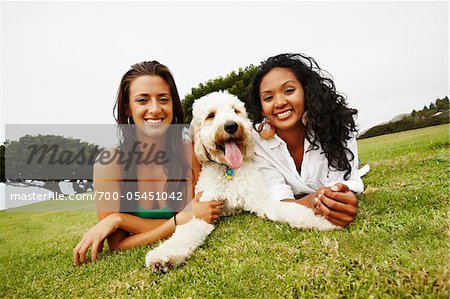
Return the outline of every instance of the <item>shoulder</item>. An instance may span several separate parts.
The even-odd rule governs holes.
[[[255,145],[260,145],[264,140],[256,131],[252,129],[252,137],[255,143]]]
[[[276,135],[268,139],[265,139],[260,136],[259,133],[254,130],[252,130],[252,134],[255,144],[255,148],[268,149],[269,149],[273,148],[279,145],[281,141],[279,137]]]
[[[94,187],[95,191],[99,191],[104,193],[108,193],[113,199],[114,194],[120,194],[121,190],[121,181],[123,177],[122,170],[122,165],[118,163],[119,155],[119,150],[113,147],[105,149],[98,155],[95,161],[93,175]],[[102,201],[96,198],[96,205],[98,218],[101,220],[113,212],[116,212],[120,211],[120,205],[118,201]]]
[[[357,134],[355,132],[351,132],[349,136],[349,142],[356,142]]]
[[[254,130],[252,130],[252,135],[254,142],[254,152],[255,154],[260,156],[263,155],[269,151],[269,147],[267,142],[268,141],[264,139]]]
[[[122,168],[119,162],[120,156],[120,150],[116,147],[112,147],[103,150],[97,157],[94,164],[94,179],[103,178],[122,178]]]
[[[262,138],[257,132],[253,132],[254,140],[255,141],[254,148],[254,161],[260,166],[264,165],[266,166],[271,165],[275,167],[286,164],[285,158],[288,153],[286,148],[282,139],[275,134],[272,138],[266,139]]]
[[[350,150],[354,152],[355,151],[357,151],[357,144],[356,133],[351,133],[346,143],[346,147]]]

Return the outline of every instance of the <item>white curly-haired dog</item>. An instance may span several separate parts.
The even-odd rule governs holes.
[[[244,105],[237,97],[224,92],[215,92],[199,99],[193,104],[193,119],[190,127],[193,137],[195,154],[202,165],[202,169],[195,189],[196,193],[204,191],[200,201],[208,201],[220,199],[226,201],[220,212],[220,216],[227,216],[244,211],[249,211],[261,217],[276,221],[285,222],[296,228],[307,229],[331,230],[338,228],[320,216],[315,216],[312,210],[296,203],[281,202],[270,200],[268,196],[268,191],[256,165],[252,162],[254,145],[252,134],[252,125],[248,118]],[[201,246],[207,237],[213,230],[215,226],[199,219],[195,218],[188,223],[177,226],[176,230],[172,236],[158,247],[148,252],[146,258],[146,266],[151,268],[156,272],[165,272],[171,267],[179,265],[189,258],[197,247]]]

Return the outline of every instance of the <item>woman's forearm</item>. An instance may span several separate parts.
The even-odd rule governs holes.
[[[124,231],[126,231],[134,234],[138,234],[146,232],[156,228],[160,226],[164,223],[168,221],[167,219],[148,219],[142,218],[132,215],[125,213],[117,213],[118,220],[117,227]]]
[[[115,250],[134,247],[141,245],[140,242],[134,242],[135,236],[130,240],[125,241],[125,239],[154,230],[161,226],[163,224],[169,220],[165,219],[146,219],[135,216],[125,213],[111,213],[101,221],[107,220],[111,222],[111,224],[115,226],[115,232],[108,236],[107,239],[110,250]],[[154,242],[155,241],[149,240],[147,244]]]
[[[299,204],[300,204],[309,208],[314,208],[314,202],[313,200],[316,195],[315,193],[311,193],[299,199],[284,199],[281,201],[286,202],[293,202]]]
[[[139,246],[151,244],[162,239],[165,239],[171,236],[175,230],[176,227],[172,217],[171,219],[167,220],[162,224],[155,228],[148,231],[127,236],[120,240],[115,246],[114,250],[120,250],[129,248],[133,248]]]

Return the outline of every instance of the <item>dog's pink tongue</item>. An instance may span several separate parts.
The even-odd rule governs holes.
[[[242,166],[243,161],[243,157],[238,147],[235,142],[228,142],[226,143],[225,144],[225,158],[229,167],[233,169],[237,169]]]

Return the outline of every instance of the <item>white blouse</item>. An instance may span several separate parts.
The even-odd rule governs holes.
[[[358,157],[357,144],[355,136],[347,142],[347,148],[354,154],[354,159],[350,161],[351,169],[349,180],[344,179],[345,171],[330,170],[328,167],[328,162],[319,144],[319,149],[307,151],[310,145],[306,137],[304,143],[304,154],[301,166],[301,175],[296,169],[295,163],[288,150],[285,141],[276,135],[268,140],[261,138],[257,132],[253,131],[255,143],[255,160],[269,188],[270,194],[270,198],[278,201],[283,199],[292,198],[296,195],[313,193],[319,188],[323,186],[329,187],[338,182],[345,183],[354,193],[359,193],[364,190],[363,183],[358,174]]]

